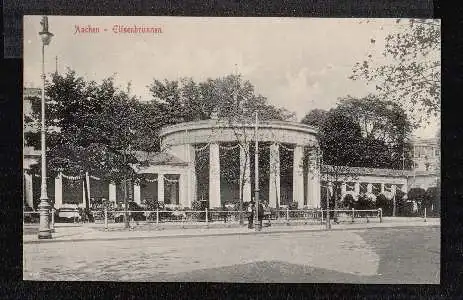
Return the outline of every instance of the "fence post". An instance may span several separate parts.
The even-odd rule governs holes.
[[[369,223],[368,212],[369,211],[366,211],[366,215],[367,223]]]
[[[51,232],[55,232],[54,224],[55,222],[54,217],[55,211],[54,207],[52,207],[51,212],[51,223],[50,230]]]
[[[107,208],[105,208],[104,211],[104,225],[105,231],[108,231],[108,219]]]
[[[286,212],[286,222],[288,226],[289,224],[289,207],[287,207]]]
[[[156,208],[156,224],[159,224],[159,208]]]
[[[382,208],[377,209],[379,210],[379,213],[380,223],[382,223]]]
[[[209,209],[205,208],[206,226],[208,226],[208,210]]]
[[[426,210],[426,206],[424,209],[424,222],[427,222],[426,215],[427,211]]]
[[[134,219],[133,215],[132,215],[129,220],[129,225],[130,229],[128,230],[133,230],[134,228],[134,224],[133,226],[134,220]]]
[[[354,223],[355,216],[355,212],[353,207],[352,210],[352,221],[350,222]]]
[[[323,209],[320,210],[321,214],[321,226],[323,223]]]

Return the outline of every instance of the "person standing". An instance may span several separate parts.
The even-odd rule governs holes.
[[[260,231],[262,228],[262,223],[264,215],[264,205],[263,207],[262,202],[259,202],[258,207],[258,216],[257,214],[258,221],[258,225]]]
[[[264,212],[264,218],[266,218],[268,222],[267,225],[267,226],[271,226],[271,211],[269,206],[267,201],[266,203],[265,201]]]
[[[227,208],[225,204],[225,202],[223,202],[222,205],[222,216],[224,220],[224,223],[227,223],[227,219],[228,215]]]
[[[254,210],[254,202],[252,201],[248,204],[247,208],[248,224],[248,228],[251,229],[253,228]]]

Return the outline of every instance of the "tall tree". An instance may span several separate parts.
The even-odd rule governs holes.
[[[320,129],[323,125],[326,120],[328,115],[328,111],[321,109],[314,109],[307,113],[301,121],[301,123],[316,127]]]
[[[352,117],[344,111],[337,109],[331,109],[327,117],[320,130],[319,137],[323,157],[322,170],[322,180],[332,183],[332,201],[327,202],[329,209],[333,201],[335,211],[341,199],[340,191],[342,182],[355,179],[356,175],[350,167],[356,166],[359,162],[361,156],[365,154],[358,150],[361,144],[361,130],[359,125],[355,123]]]
[[[115,87],[113,78],[105,79],[100,85],[92,81],[88,82],[71,70],[63,75],[53,73],[51,82],[47,82],[46,93],[48,99],[47,112],[47,125],[49,129],[47,139],[47,166],[52,176],[61,170],[74,176],[87,171],[98,176],[105,176],[118,180],[122,177],[122,170],[127,169],[128,165],[122,166],[122,154],[130,140],[135,140],[129,131],[137,127],[134,121],[143,122],[137,113],[141,111],[135,98],[128,95]],[[37,132],[31,132],[25,137],[29,144],[38,147],[41,135]],[[38,117],[38,113],[34,113],[34,118]]]
[[[363,98],[355,98],[348,96],[339,99],[338,105],[329,111],[313,110],[305,116],[302,122],[319,128],[319,137],[325,160],[329,164],[334,164],[346,166],[401,169],[403,167],[409,168],[412,163],[407,138],[411,131],[411,125],[405,112],[397,103],[390,101],[381,101],[376,95],[369,95]],[[343,148],[353,149],[362,155],[351,154]]]
[[[228,120],[235,118],[242,120],[245,118],[252,119],[256,111],[266,120],[286,120],[294,118],[294,114],[284,109],[275,107],[269,104],[266,98],[261,95],[256,94],[254,87],[249,81],[245,81],[238,75],[230,75],[213,79],[208,79],[202,82],[196,83],[190,78],[183,78],[179,81],[159,80],[154,80],[149,87],[153,97],[151,103],[162,111],[167,122],[174,124],[181,122],[209,119],[215,113],[219,119]]]
[[[367,97],[359,99],[348,96],[340,100],[338,106],[330,110],[323,119],[323,123],[319,128],[320,145],[323,152],[323,180],[333,183],[332,189],[334,209],[340,200],[340,190],[342,182],[355,179],[357,173],[349,167],[393,168],[402,169],[402,153],[407,159],[407,165],[411,163],[409,156],[410,152],[404,150],[406,146],[406,137],[411,130],[405,112],[395,102],[380,101],[377,97],[370,95]],[[319,121],[318,114],[309,113],[303,122]]]
[[[380,65],[376,64],[377,58],[370,53],[363,62],[356,63],[353,69],[353,73],[350,78],[354,80],[365,80],[369,83],[375,84],[379,96],[396,102],[411,113],[416,127],[428,118],[415,112],[424,113],[428,116],[438,116],[440,109],[441,85],[441,72],[440,53],[441,31],[440,20],[421,20],[411,19],[407,21],[397,19],[396,24],[408,22],[402,25],[403,30],[387,35],[383,55],[386,59],[386,63]],[[375,39],[371,39],[371,43],[376,43]]]
[[[396,102],[390,101],[383,101],[376,96],[371,94],[361,98],[355,98],[348,96],[340,99],[337,110],[341,111],[350,117],[360,129],[361,139],[358,148],[363,154],[359,159],[358,166],[381,168],[393,168],[398,169],[402,168],[402,159],[407,159],[407,166],[410,162],[409,151],[407,151],[407,138],[411,132],[411,125],[406,113]]]

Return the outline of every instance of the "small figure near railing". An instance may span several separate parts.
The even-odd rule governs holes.
[[[254,202],[252,201],[250,202],[249,202],[246,209],[248,221],[248,228],[251,229],[253,228],[254,214],[255,210],[254,206]]]
[[[266,225],[267,227],[271,226],[271,222],[272,212],[267,202],[266,201],[263,209],[264,215],[264,219],[267,220],[267,224]]]

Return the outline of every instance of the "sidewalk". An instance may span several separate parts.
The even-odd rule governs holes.
[[[39,240],[36,234],[23,235],[23,244],[56,242],[99,241],[136,239],[155,238],[180,238],[208,236],[242,235],[259,234],[286,233],[320,231],[326,231],[326,225],[290,225],[278,224],[267,227],[263,227],[262,231],[258,231],[244,227],[208,228],[205,227],[185,229],[179,228],[169,228],[165,229],[161,227],[148,230],[125,230],[121,228],[116,230],[105,231],[100,228],[95,227],[95,224],[86,224],[70,226],[63,224],[56,224],[52,239],[48,240]],[[440,226],[440,219],[436,218],[430,218],[425,223],[423,218],[394,218],[384,218],[382,223],[377,222],[345,224],[332,224],[331,230],[363,230],[371,228],[392,228],[409,227]]]

